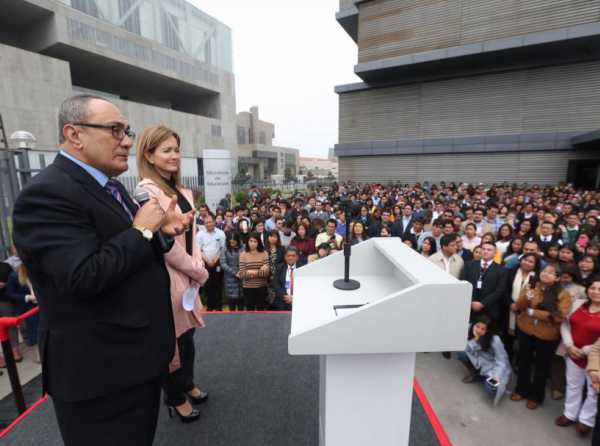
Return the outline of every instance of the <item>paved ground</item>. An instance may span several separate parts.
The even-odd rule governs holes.
[[[24,356],[24,360],[17,365],[19,376],[22,384],[25,384],[37,376],[41,373],[41,365],[34,361],[34,351],[23,344],[21,344],[21,350]],[[12,392],[11,389],[9,379],[5,369],[0,369],[0,370],[4,372],[0,377],[0,399],[4,398],[7,395]]]
[[[554,419],[562,413],[563,401],[554,401],[548,398],[544,404],[534,411],[527,410],[524,402],[511,402],[508,394],[498,407],[493,406],[491,400],[479,384],[463,384],[461,380],[465,373],[464,368],[456,359],[446,360],[438,353],[418,354],[416,376],[445,429],[454,446],[505,446],[509,445],[546,446],[589,446],[592,438],[580,439],[572,427],[561,428],[554,425]]]
[[[465,372],[457,360],[446,360],[438,353],[417,355],[417,377],[429,400],[445,428],[448,435],[455,446],[495,446],[518,445],[539,446],[589,446],[592,440],[579,438],[573,428],[559,428],[553,424],[555,418],[562,413],[563,401],[553,401],[548,398],[544,404],[535,411],[527,410],[524,403],[513,403],[507,396],[498,407],[493,407],[490,399],[481,386],[476,384],[467,385],[460,382]],[[40,373],[40,366],[33,361],[33,352],[25,351],[25,360],[18,365],[20,377],[23,383],[28,382]],[[0,399],[10,393],[10,385],[6,373],[0,379]]]

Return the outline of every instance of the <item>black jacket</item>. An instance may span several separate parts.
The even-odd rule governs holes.
[[[392,226],[392,236],[400,237],[404,239],[410,232],[413,223],[414,217],[411,217],[406,227],[403,226],[403,221],[401,217],[395,221]]]
[[[281,263],[277,268],[273,277],[271,284],[273,290],[275,294],[275,299],[272,305],[273,309],[277,311],[284,311],[291,310],[291,306],[283,301],[284,297],[287,293],[285,285],[287,271],[288,267],[287,263]],[[298,264],[294,269],[294,275],[298,268]]]
[[[480,302],[484,305],[486,313],[497,322],[500,317],[505,297],[506,281],[506,269],[502,266],[492,262],[487,271],[482,277],[482,288],[477,290],[477,282],[479,281],[481,270],[481,261],[470,261],[465,264],[462,279],[467,281],[472,284],[473,288],[472,301]]]
[[[32,179],[19,196],[14,207],[14,241],[21,258],[26,266],[40,307],[39,342],[42,360],[44,388],[54,397],[63,401],[80,401],[102,396],[155,379],[166,373],[174,353],[175,337],[168,276],[162,254],[156,243],[148,243],[137,230],[132,228],[130,219],[119,203],[86,171],[60,154],[53,164]],[[121,193],[130,209],[135,213],[136,207],[122,186]]]

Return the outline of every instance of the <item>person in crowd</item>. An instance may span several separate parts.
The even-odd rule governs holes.
[[[458,279],[462,276],[464,265],[463,259],[457,253],[457,240],[459,237],[456,233],[443,235],[440,242],[441,246],[441,249],[429,257],[429,260],[441,269]],[[452,353],[448,352],[443,352],[443,356],[447,359],[450,359]]]
[[[544,260],[548,263],[552,263],[559,264],[559,255],[560,245],[557,243],[550,243],[550,244],[546,246],[546,250],[543,252],[543,256]]]
[[[516,235],[521,238],[525,241],[528,241],[532,239],[534,235],[534,227],[533,220],[526,219],[521,221],[520,221],[518,230]]]
[[[431,237],[426,237],[423,241],[421,245],[420,252],[424,257],[429,257],[433,255],[437,252],[437,246],[435,238]]]
[[[482,257],[482,247],[480,246],[478,246],[474,248],[472,252],[473,257],[472,261],[478,262],[481,261]]]
[[[381,229],[379,236],[380,237],[392,237],[392,232],[390,228],[386,226],[383,226]]]
[[[220,264],[220,259],[221,255],[225,249],[225,233],[221,230],[215,227],[215,220],[213,215],[209,213],[205,218],[205,230],[197,232],[197,242],[200,246],[202,258],[208,272],[209,276],[203,288],[205,293],[207,311],[222,311],[222,291],[223,273]]]
[[[441,249],[429,257],[429,260],[441,269],[458,279],[462,274],[464,266],[464,261],[457,253],[457,243],[458,235],[454,233],[442,236],[440,244],[441,244]]]
[[[522,256],[519,261],[519,265],[512,269],[508,270],[507,277],[506,298],[503,306],[501,318],[502,336],[505,347],[512,364],[514,357],[514,345],[516,341],[516,325],[517,313],[510,307],[517,302],[523,290],[532,288],[535,286],[537,274],[539,271],[539,258],[534,254],[530,253]]]
[[[270,275],[268,279],[268,284],[272,283],[273,277],[278,267],[284,260],[284,251],[279,235],[279,231],[275,229],[269,232],[267,238],[267,243],[265,246],[265,250],[268,256],[270,271]],[[268,287],[267,304],[272,305],[275,298],[275,293],[272,287]]]
[[[15,316],[21,315],[34,308],[37,304],[37,300],[33,291],[25,266],[21,264],[16,272],[11,272],[6,285],[5,294],[8,300],[12,302]],[[37,346],[38,340],[39,314],[35,314],[25,319],[26,334],[25,338],[28,346],[31,347]],[[35,361],[39,363],[39,350],[35,347]],[[14,358],[16,362],[21,362],[23,356]],[[21,352],[13,350],[13,356]]]
[[[226,234],[226,249],[221,253],[220,264],[224,274],[224,289],[229,309],[229,311],[244,311],[244,304],[241,291],[241,285],[239,269],[239,259],[241,251],[241,241],[238,232],[230,232]]]
[[[512,227],[508,224],[502,224],[499,229],[497,238],[496,243],[497,251],[502,258],[506,252],[512,240],[513,232]]]
[[[281,244],[284,249],[288,247],[295,234],[290,226],[283,217],[279,217],[276,222],[276,229],[278,230]]]
[[[336,233],[343,237],[345,237],[346,231],[346,216],[345,212],[341,209],[337,209],[335,212],[336,220]]]
[[[577,432],[583,435],[589,434],[594,429],[597,406],[597,394],[593,389],[591,377],[586,376],[587,358],[594,344],[600,337],[600,277],[594,277],[586,289],[587,299],[579,299],[574,301],[569,314],[561,324],[561,336],[566,352],[565,360],[566,364],[566,396],[563,414],[556,419],[556,425],[563,427],[575,424]],[[584,397],[584,386],[587,390]]]
[[[462,238],[463,247],[468,250],[472,251],[475,247],[481,245],[481,238],[476,235],[477,228],[474,223],[468,223],[464,228],[464,235],[460,238]]]
[[[290,243],[290,247],[294,247],[298,252],[299,258],[297,262],[299,267],[305,265],[308,261],[309,256],[315,253],[316,249],[314,240],[308,237],[308,230],[307,226],[303,223],[299,223],[296,227],[295,232],[295,236]]]
[[[268,231],[266,231],[265,224],[263,220],[258,220],[253,228],[253,232],[255,232],[258,234],[260,239],[263,244],[263,246],[267,246],[267,243]]]
[[[464,262],[467,262],[473,260],[473,256],[472,251],[465,249],[464,250],[463,244],[462,237],[459,236],[456,240],[457,248],[457,254],[462,258]]]
[[[494,243],[488,242],[481,245],[481,250],[482,256],[481,261],[472,261],[467,263],[464,268],[463,279],[471,283],[473,287],[472,295],[471,314],[471,320],[473,320],[478,316],[486,314],[493,321],[496,327],[500,326],[501,315],[503,306],[502,303],[506,286],[506,269],[502,266],[493,261],[496,254],[496,247]]]
[[[564,266],[558,266],[561,272],[560,281],[562,287],[569,293],[573,300],[583,299],[587,299],[585,291],[585,287],[577,282],[578,278],[578,273],[577,269],[574,264],[568,264]]]
[[[394,236],[403,238],[405,236],[409,234],[413,224],[414,218],[412,205],[407,203],[403,206],[401,215],[398,215],[398,217],[392,225],[392,235]]]
[[[473,216],[473,222],[476,227],[476,235],[481,236],[486,233],[494,233],[494,227],[490,224],[484,221],[484,212],[482,208],[474,209]]]
[[[324,207],[323,202],[319,201],[315,202],[315,207],[314,211],[310,212],[309,217],[311,221],[314,221],[315,219],[319,219],[323,221],[327,221],[331,218],[331,214],[327,213],[324,209]]]
[[[13,270],[9,264],[5,262],[0,262],[0,317],[13,317],[15,314],[15,304],[6,293],[6,288],[10,277],[13,272]],[[18,342],[18,333],[16,327],[11,327],[9,331],[10,342],[12,349],[13,356],[16,362],[23,362],[23,356],[20,350]],[[0,368],[5,368],[6,364],[3,356],[0,360]],[[21,299],[19,299],[19,303],[21,303]]]
[[[517,260],[521,253],[522,255],[524,242],[522,238],[515,237],[511,241],[505,253],[504,253],[502,261],[506,266],[506,259],[514,256]]]
[[[596,265],[595,261],[592,256],[587,255],[583,255],[578,262],[579,279],[578,282],[585,286],[589,285],[589,282],[596,272]]]
[[[248,237],[246,250],[240,254],[239,265],[239,275],[242,282],[244,305],[247,311],[263,311],[267,303],[267,289],[270,272],[269,258],[257,233],[251,233]]]
[[[573,246],[569,244],[564,244],[559,248],[558,258],[558,262],[561,269],[566,268],[570,266],[576,268],[576,254],[577,252]]]
[[[443,219],[437,219],[432,222],[431,231],[427,231],[422,234],[418,240],[418,247],[420,248],[423,242],[427,237],[431,237],[435,240],[436,244],[436,251],[441,248],[440,243],[441,238],[443,234]]]
[[[531,289],[523,289],[517,302],[511,305],[512,310],[518,313],[517,320],[518,331],[517,335],[519,347],[517,362],[518,366],[518,375],[517,384],[511,400],[516,401],[527,399],[527,409],[534,410],[544,401],[546,383],[551,371],[551,363],[560,338],[560,325],[567,315],[571,302],[571,297],[559,284],[560,273],[557,266],[553,264],[548,264],[540,271],[539,280],[535,287]]]
[[[364,225],[361,221],[355,221],[352,226],[352,231],[350,237],[350,241],[351,245],[355,245],[359,243],[368,239]]]
[[[297,267],[297,262],[299,258],[297,249],[293,247],[290,247],[286,249],[284,256],[285,262],[278,266],[277,270],[273,277],[272,286],[275,292],[275,298],[271,308],[275,311],[290,311],[292,308],[295,280],[295,271]]]
[[[308,263],[310,263],[328,256],[331,252],[331,248],[329,243],[323,243],[319,245],[318,245],[316,249],[316,253],[313,254],[308,257]]]
[[[512,370],[508,356],[500,337],[491,332],[491,321],[485,316],[480,316],[469,328],[468,340],[465,352],[458,352],[458,360],[467,368],[468,373],[463,379],[463,383],[483,382],[486,390],[494,399],[494,405],[498,405],[505,393],[507,386],[510,381]]]
[[[170,415],[174,411],[184,423],[199,419],[200,413],[192,404],[204,402],[208,395],[194,384],[194,360],[195,356],[194,335],[196,327],[205,327],[201,314],[202,308],[199,298],[185,304],[186,294],[196,297],[201,286],[207,282],[209,271],[205,268],[206,252],[193,240],[196,228],[193,224],[186,232],[176,238],[172,248],[165,256],[166,265],[170,280],[171,296],[177,342],[176,356],[164,385],[165,399]],[[181,160],[179,135],[167,127],[161,125],[145,129],[140,137],[136,150],[136,160],[141,179],[138,188],[145,189],[166,211],[173,196],[177,197],[177,208],[183,213],[193,212],[193,198],[192,191],[182,186],[180,166]],[[204,218],[204,224],[207,232],[216,233],[215,222],[211,214],[207,213]]]
[[[544,267],[545,263],[542,257],[542,253],[540,252],[538,243],[534,240],[531,240],[524,243],[523,248],[522,254],[518,255],[514,254],[504,259],[504,263],[505,267],[509,269],[513,268],[517,266],[522,255],[531,253],[534,254],[540,258],[540,267]]]
[[[316,247],[324,243],[329,243],[332,250],[339,250],[342,248],[343,240],[342,236],[341,236],[335,232],[337,223],[335,219],[328,219],[325,232],[320,233],[316,238],[315,243]]]
[[[575,243],[580,230],[580,223],[579,218],[576,213],[566,214],[565,220],[565,224],[558,226],[562,234],[562,239],[564,244],[573,244]]]
[[[137,207],[121,183],[114,179],[128,170],[128,157],[135,135],[121,111],[107,99],[91,95],[78,95],[66,99],[59,108],[58,131],[61,150],[51,164],[30,180],[15,202],[13,214],[13,236],[19,255],[27,269],[40,306],[39,342],[45,388],[51,396],[61,436],[68,446],[91,446],[123,443],[145,445],[153,443],[160,404],[161,384],[175,353],[176,338],[169,279],[163,256],[175,246],[172,238],[185,234],[193,222],[194,214],[177,212],[177,198],[173,197],[165,211],[155,198]]]
[[[364,205],[360,207],[360,213],[357,219],[357,220],[361,222],[367,230],[368,232],[372,222],[372,220],[367,206]]]

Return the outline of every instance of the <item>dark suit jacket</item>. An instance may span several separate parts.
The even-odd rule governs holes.
[[[495,321],[499,319],[505,296],[506,282],[506,269],[502,266],[492,262],[482,280],[482,288],[478,291],[477,286],[481,271],[481,261],[469,261],[465,265],[462,279],[467,281],[472,284],[473,288],[472,301],[476,301],[480,302],[484,305],[486,313]]]
[[[80,401],[102,396],[158,378],[166,372],[174,353],[175,338],[168,277],[162,254],[156,243],[150,243],[135,229],[122,206],[83,169],[60,154],[55,162],[31,180],[19,196],[14,207],[14,242],[28,271],[40,308],[39,344],[42,360],[44,388],[55,398],[64,401]],[[121,192],[132,210],[136,207],[122,187]]]
[[[561,244],[562,240],[558,237],[553,235],[550,241],[548,242],[542,241],[542,240],[541,236],[536,236],[532,239],[537,242],[539,247],[542,252],[545,252],[550,245],[555,244]]]
[[[284,302],[283,297],[287,294],[285,285],[285,281],[288,267],[287,263],[281,263],[277,268],[272,280],[271,285],[275,293],[275,299],[272,305],[274,311],[284,311],[291,310],[291,305]],[[297,264],[294,271],[296,272],[298,268]]]
[[[403,223],[402,218],[396,220],[392,226],[392,236],[400,237],[404,239],[404,237],[408,234],[410,234],[410,230],[411,230],[414,217],[411,217],[406,227],[404,227]]]

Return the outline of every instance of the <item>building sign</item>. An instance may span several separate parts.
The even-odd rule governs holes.
[[[231,185],[232,180],[231,169],[231,155],[229,151],[225,150],[203,150],[203,157],[204,179],[204,190],[206,203],[214,213],[220,201],[232,190]]]

